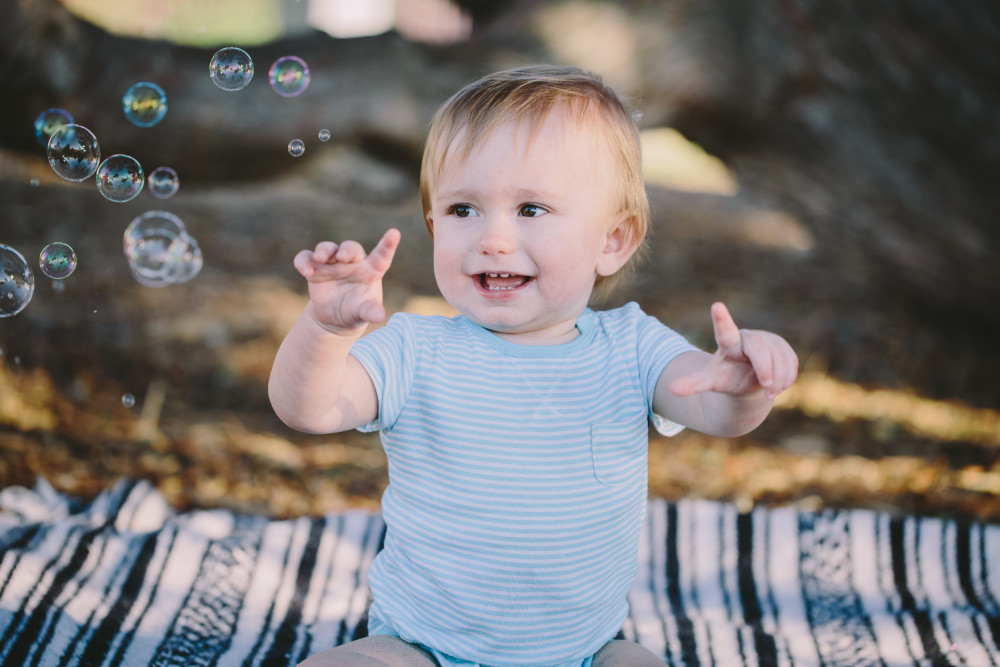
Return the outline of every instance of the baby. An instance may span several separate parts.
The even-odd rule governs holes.
[[[575,68],[539,66],[492,74],[462,89],[437,112],[429,133],[421,171],[422,210],[434,244],[434,272],[440,292],[461,315],[451,318],[397,314],[364,338],[365,326],[385,320],[381,284],[400,242],[400,232],[390,228],[368,255],[357,242],[324,242],[295,256],[294,265],[308,282],[310,301],[277,352],[268,390],[276,414],[290,427],[313,433],[379,429],[388,461],[389,483],[382,500],[387,537],[370,570],[369,637],[313,656],[304,665],[623,665],[663,665],[662,661],[638,644],[616,638],[628,613],[626,594],[636,573],[638,537],[647,500],[648,422],[668,436],[686,427],[723,437],[745,434],[764,421],[776,397],[797,377],[797,357],[787,342],[771,332],[738,329],[723,303],[710,308],[718,349],[713,355],[699,350],[633,303],[603,312],[588,308],[595,291],[605,294],[634,259],[646,234],[649,212],[642,176],[638,130],[620,99],[595,76]]]

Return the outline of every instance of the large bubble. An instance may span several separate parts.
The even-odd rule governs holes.
[[[45,246],[39,256],[39,263],[41,271],[49,278],[60,280],[66,278],[73,273],[77,265],[77,257],[72,247],[65,243],[55,242]]]
[[[55,130],[50,137],[47,149],[48,160],[54,171],[62,178],[73,181],[82,181],[93,175],[98,169],[100,158],[100,149],[96,138],[92,132],[83,126],[73,124],[69,124]]]
[[[35,135],[39,142],[43,147],[47,147],[50,138],[53,132],[62,127],[75,123],[72,115],[66,110],[59,108],[51,108],[42,112],[35,120],[34,125]]]
[[[202,257],[200,248],[194,238],[188,234],[184,224],[176,215],[165,211],[149,211],[135,218],[126,229],[123,238],[123,251],[133,276],[141,284],[152,287],[161,287],[190,280],[199,272],[202,266]]]
[[[210,76],[215,85],[226,91],[236,91],[245,88],[251,81],[254,71],[254,66],[251,58],[245,51],[236,47],[226,47],[219,50],[213,55],[209,66]]]
[[[175,170],[169,167],[161,166],[156,168],[148,175],[147,182],[150,192],[158,198],[165,199],[174,195],[177,191],[179,187],[179,177]]]
[[[276,60],[269,70],[269,81],[273,90],[284,97],[292,97],[300,95],[309,85],[311,77],[308,65],[301,59],[295,56],[285,56]]]
[[[155,125],[163,119],[167,112],[168,107],[166,94],[159,85],[149,82],[141,82],[135,84],[128,89],[122,98],[123,110],[126,117],[132,124],[141,127],[150,127]]]
[[[144,173],[140,164],[135,158],[127,155],[117,154],[109,157],[100,164],[96,175],[97,186],[102,195],[111,201],[119,203],[128,201],[134,198],[141,192],[144,181]]]
[[[14,316],[21,312],[31,300],[34,290],[34,277],[24,257],[16,250],[9,246],[0,244],[0,318]]]

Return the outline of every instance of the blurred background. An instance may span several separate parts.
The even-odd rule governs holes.
[[[742,439],[717,439],[690,432],[650,441],[650,494],[729,501],[744,511],[757,504],[855,508],[1000,521],[1000,187],[1000,7],[993,2],[637,0],[167,0],[108,3],[101,0],[5,0],[0,15],[0,243],[20,252],[34,273],[34,296],[18,314],[0,318],[0,486],[31,485],[41,476],[66,493],[88,499],[124,476],[147,478],[178,508],[219,507],[283,517],[357,507],[375,508],[387,479],[377,434],[303,435],[285,427],[271,412],[265,388],[276,347],[306,303],[306,290],[290,262],[297,251],[324,239],[355,239],[370,247],[390,225],[403,230],[403,242],[385,283],[387,310],[448,314],[432,279],[430,244],[419,212],[418,171],[424,133],[434,110],[457,88],[491,70],[545,61],[596,70],[629,101],[643,130],[644,164],[654,215],[650,252],[635,281],[608,305],[632,300],[707,350],[714,350],[709,305],[723,299],[740,326],[778,331],[795,346],[803,374],[762,427]],[[120,204],[101,196],[92,178],[72,183],[53,172],[33,124],[49,108],[63,108],[98,138],[102,157],[131,154],[146,170],[168,165],[180,176],[177,194],[160,200],[148,190]],[[123,233],[133,219],[153,209],[176,214],[200,247],[204,266],[188,281],[154,288],[136,281],[123,252]],[[122,96],[136,82],[156,82],[166,93],[168,112],[152,127],[136,127],[123,114]],[[213,53],[229,45],[243,48],[254,61],[254,79],[242,90],[223,91],[208,76]],[[276,94],[267,78],[272,62],[292,54],[309,65],[310,85],[293,97]],[[54,241],[73,247],[79,264],[69,278],[52,280],[40,271],[39,253]],[[297,158],[287,148],[294,138],[305,146]]]

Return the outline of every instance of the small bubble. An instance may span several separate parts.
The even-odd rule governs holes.
[[[130,408],[134,407],[135,403],[135,399],[134,395],[130,393],[127,393],[122,396],[122,405],[126,408]]]
[[[15,248],[0,244],[0,318],[12,316],[19,313],[25,308],[32,298],[34,289],[34,277],[24,257]]]
[[[100,161],[100,149],[96,138],[92,132],[83,126],[73,124],[69,124],[54,131],[49,141],[47,149],[48,160],[54,171],[62,178],[73,181],[84,181],[96,172]]]
[[[141,166],[135,158],[127,155],[120,154],[111,156],[102,162],[97,172],[96,180],[98,189],[102,195],[111,201],[119,203],[125,202],[135,198],[142,189],[144,181],[144,174]]]
[[[634,122],[639,123],[643,120],[644,116],[644,112],[640,109],[636,109],[632,111],[631,116]]]
[[[318,134],[319,140],[324,143],[330,140],[331,136],[330,130],[326,129],[321,129]]]
[[[34,122],[34,128],[36,136],[39,142],[43,147],[47,147],[51,135],[58,129],[74,122],[72,115],[66,110],[59,108],[51,108],[44,111],[38,116]]]
[[[40,183],[39,179],[37,178],[31,178],[29,182],[29,184],[33,187],[38,187]]]
[[[301,59],[295,56],[285,56],[276,60],[269,70],[269,81],[273,90],[280,95],[286,97],[294,97],[299,95],[308,87],[311,77],[308,65]]]
[[[135,84],[128,89],[122,98],[123,110],[126,117],[132,124],[141,127],[150,127],[155,125],[163,119],[167,112],[167,98],[163,89],[155,83],[147,82],[141,82]]]
[[[190,280],[199,272],[202,266],[202,255],[197,242],[187,232],[183,222],[174,214],[164,211],[149,211],[135,218],[126,229],[123,238],[123,250],[133,276],[140,284],[151,287],[161,287]]]
[[[254,66],[251,58],[245,51],[236,47],[225,47],[216,52],[213,56],[209,64],[210,77],[217,87],[227,91],[236,91],[245,88],[251,81],[254,71]]]
[[[304,142],[300,139],[294,139],[289,142],[288,147],[288,151],[291,156],[296,157],[302,156],[305,150],[305,146]]]
[[[64,243],[58,242],[46,245],[40,254],[39,261],[41,270],[47,277],[58,280],[64,279],[73,273],[77,265],[77,257],[72,247]]]
[[[65,290],[65,283],[61,280],[53,280],[51,283],[53,291],[57,293],[63,293]]]
[[[148,185],[151,193],[158,198],[165,199],[174,195],[177,191],[179,187],[179,178],[175,170],[169,167],[161,166],[153,170],[147,178]]]

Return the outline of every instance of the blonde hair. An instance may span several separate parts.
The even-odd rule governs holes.
[[[422,161],[420,181],[423,212],[428,229],[433,236],[430,218],[432,190],[455,139],[460,132],[465,131],[461,156],[465,157],[493,130],[508,122],[527,122],[532,133],[540,127],[554,108],[569,109],[581,120],[595,119],[605,127],[603,138],[612,157],[619,166],[616,186],[620,200],[620,212],[628,213],[624,241],[636,244],[637,251],[623,268],[612,276],[598,276],[595,282],[595,297],[607,297],[625,275],[634,268],[648,229],[649,206],[641,171],[641,157],[638,128],[632,116],[616,93],[595,74],[578,68],[548,65],[537,65],[494,73],[468,85],[447,100],[435,115],[430,127]]]

